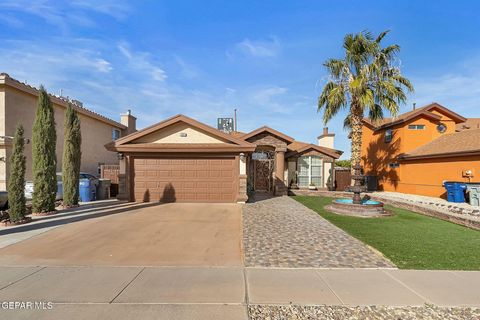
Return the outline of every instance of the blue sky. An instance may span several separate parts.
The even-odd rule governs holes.
[[[326,79],[326,74],[322,64],[328,57],[342,57],[341,43],[344,35],[368,29],[375,33],[388,29],[392,31],[384,43],[398,43],[402,48],[399,58],[403,74],[412,81],[416,90],[402,110],[410,110],[414,101],[418,106],[436,101],[468,117],[480,117],[480,18],[480,3],[473,1],[212,1],[168,1],[76,0],[65,2],[54,0],[1,0],[0,5],[0,71],[36,86],[44,84],[49,91],[64,94],[82,101],[87,107],[114,119],[127,109],[132,109],[141,128],[181,112],[214,126],[217,117],[231,116],[234,108],[238,108],[238,130],[249,131],[263,125],[268,125],[302,141],[313,142],[322,130],[321,114],[316,113],[316,100]],[[327,125],[337,134],[336,147],[345,151],[344,159],[350,155],[349,141],[342,127],[344,112]]]

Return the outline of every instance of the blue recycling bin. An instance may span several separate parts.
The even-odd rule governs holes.
[[[450,182],[444,182],[444,187],[446,188],[447,192],[447,201],[451,202],[460,203],[464,203],[465,201],[465,190],[467,189],[467,185],[465,183],[457,182],[452,182],[448,181]]]
[[[96,187],[94,181],[90,179],[80,179],[79,185],[79,189],[80,201],[83,202],[87,202],[96,200]]]

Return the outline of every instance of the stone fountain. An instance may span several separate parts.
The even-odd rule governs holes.
[[[338,214],[362,217],[379,217],[389,215],[384,209],[384,206],[382,202],[371,200],[367,198],[362,199],[361,193],[366,191],[366,186],[362,185],[362,181],[364,181],[364,177],[361,173],[362,168],[360,164],[353,165],[353,173],[352,178],[354,182],[353,186],[349,188],[349,191],[353,192],[353,199],[336,199],[332,201],[332,204],[325,207],[328,210]]]

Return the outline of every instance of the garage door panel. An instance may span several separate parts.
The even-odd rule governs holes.
[[[163,201],[167,202],[171,201],[190,202],[231,202],[235,201],[236,165],[234,158],[224,159],[205,158],[195,159],[142,159],[134,158],[134,193],[135,201]]]

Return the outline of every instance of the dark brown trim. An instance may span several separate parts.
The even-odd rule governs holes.
[[[470,151],[457,152],[439,153],[435,154],[415,155],[410,155],[406,154],[404,155],[400,155],[398,158],[399,161],[422,160],[428,159],[443,158],[455,157],[476,156],[480,156],[480,150],[474,150]]]
[[[313,144],[309,144],[299,149],[288,152],[285,156],[285,158],[289,158],[293,156],[298,156],[310,150],[314,150],[318,152],[333,158],[338,159],[343,153],[344,152],[338,151],[340,153],[337,153],[333,151],[327,150],[327,148],[319,146]]]
[[[246,141],[246,140],[259,134],[265,132],[267,132],[280,138],[289,143],[291,143],[295,140],[293,138],[267,126],[263,126],[248,133],[243,136],[241,136],[241,139]]]
[[[188,117],[180,114],[165,120],[146,128],[126,136],[115,141],[115,147],[117,148],[127,143],[152,133],[160,130],[171,125],[182,122],[188,124],[193,127],[205,132],[209,133],[218,138],[225,141],[230,142],[238,146],[246,147],[250,147],[253,145],[243,140],[238,139],[228,134],[224,133],[219,130]]]
[[[193,143],[177,144],[149,143],[143,143],[141,144],[129,144],[113,146],[110,144],[104,145],[108,150],[113,151],[127,153],[139,152],[166,153],[176,152],[177,153],[192,153],[197,152],[204,153],[229,152],[233,153],[246,152],[252,152],[255,150],[255,146],[251,144],[239,146],[240,145],[226,144],[221,143],[215,144],[195,144]]]
[[[370,128],[375,131],[381,130],[393,126],[403,123],[422,115],[429,118],[439,121],[441,120],[441,116],[432,113],[431,110],[436,109],[442,113],[448,116],[456,123],[461,123],[466,121],[467,119],[455,112],[435,102],[434,102],[426,106],[420,108],[415,111],[411,112],[408,116],[404,118],[400,118],[391,122],[376,126],[367,119],[363,119],[363,123]]]

